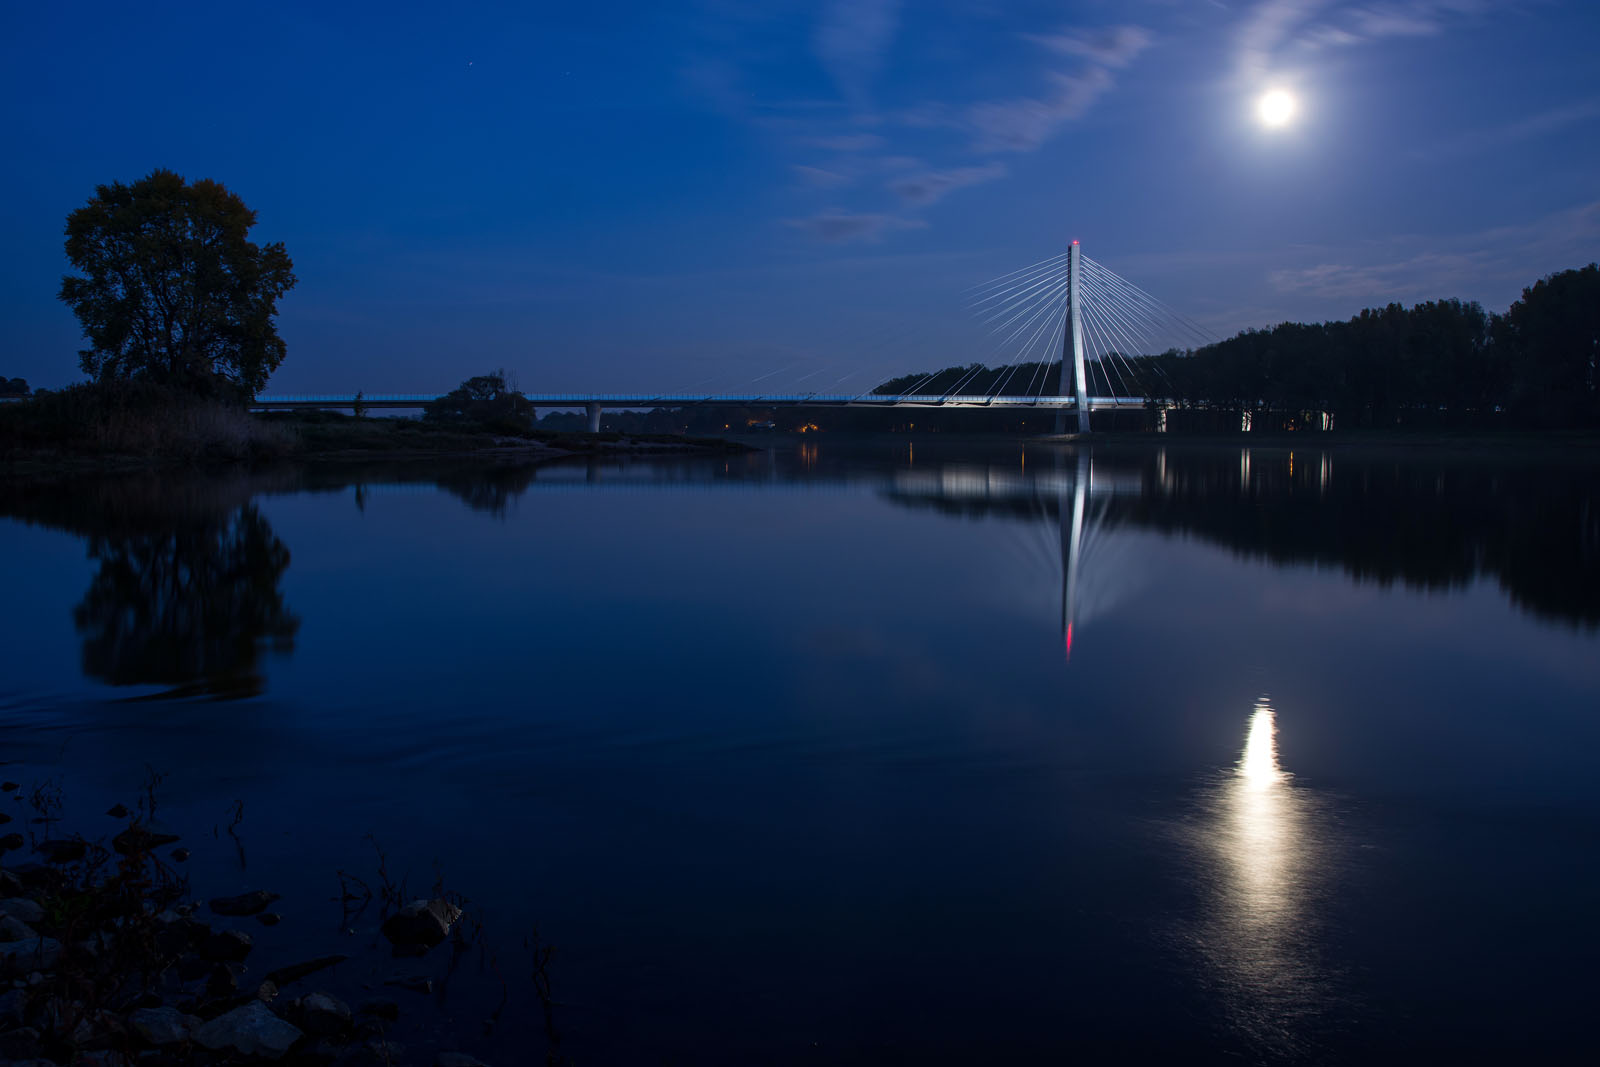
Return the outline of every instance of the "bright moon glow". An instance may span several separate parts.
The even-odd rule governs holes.
[[[1297,110],[1297,102],[1291,94],[1282,90],[1273,90],[1264,94],[1259,100],[1257,106],[1258,117],[1265,126],[1277,128],[1287,125],[1293,118]]]

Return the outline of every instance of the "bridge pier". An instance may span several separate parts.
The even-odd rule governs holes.
[[[590,403],[586,406],[588,421],[588,431],[592,433],[597,433],[600,429],[601,405],[597,403]]]

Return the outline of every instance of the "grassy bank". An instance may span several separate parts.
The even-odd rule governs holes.
[[[524,429],[501,420],[492,428],[468,421],[437,422],[415,419],[357,417],[333,412],[253,413],[238,404],[144,383],[120,383],[113,387],[85,384],[0,405],[0,462],[13,471],[45,468],[104,469],[165,463],[211,464],[296,459],[520,453],[534,458],[599,453],[640,453],[744,451],[746,447],[719,439],[682,436],[567,433]]]

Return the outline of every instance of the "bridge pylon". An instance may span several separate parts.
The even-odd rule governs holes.
[[[1058,388],[1064,389],[1067,379],[1069,352],[1073,371],[1078,433],[1088,433],[1090,429],[1089,404],[1084,355],[1084,338],[1080,307],[1081,251],[1079,241],[1073,240],[1069,248],[1068,269],[1068,296]],[[1055,431],[1059,434],[1067,432],[1065,408],[1057,409]]]

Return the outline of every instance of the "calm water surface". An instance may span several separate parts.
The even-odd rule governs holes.
[[[285,893],[279,932],[259,934],[254,969],[336,948],[357,957],[321,985],[354,1000],[398,967],[372,947],[376,915],[341,920],[336,870],[376,880],[377,855],[419,895],[438,879],[472,898],[495,952],[463,960],[436,997],[442,1022],[406,1035],[417,1050],[458,1043],[495,1063],[543,1058],[546,1034],[527,987],[531,931],[557,949],[550,970],[559,1053],[578,1063],[983,1063],[1168,1056],[1186,1063],[1576,1061],[1592,1050],[1600,901],[1600,469],[1578,463],[1352,450],[1098,448],[822,440],[726,460],[611,461],[558,467],[316,467],[225,477],[79,479],[69,487],[9,486],[0,499],[0,550],[9,562],[0,622],[0,753],[7,778],[61,788],[68,830],[108,832],[100,812],[159,770],[162,820],[186,833],[196,887],[207,895],[265,886]],[[499,996],[498,967],[512,992],[497,1026],[482,1025]]]

